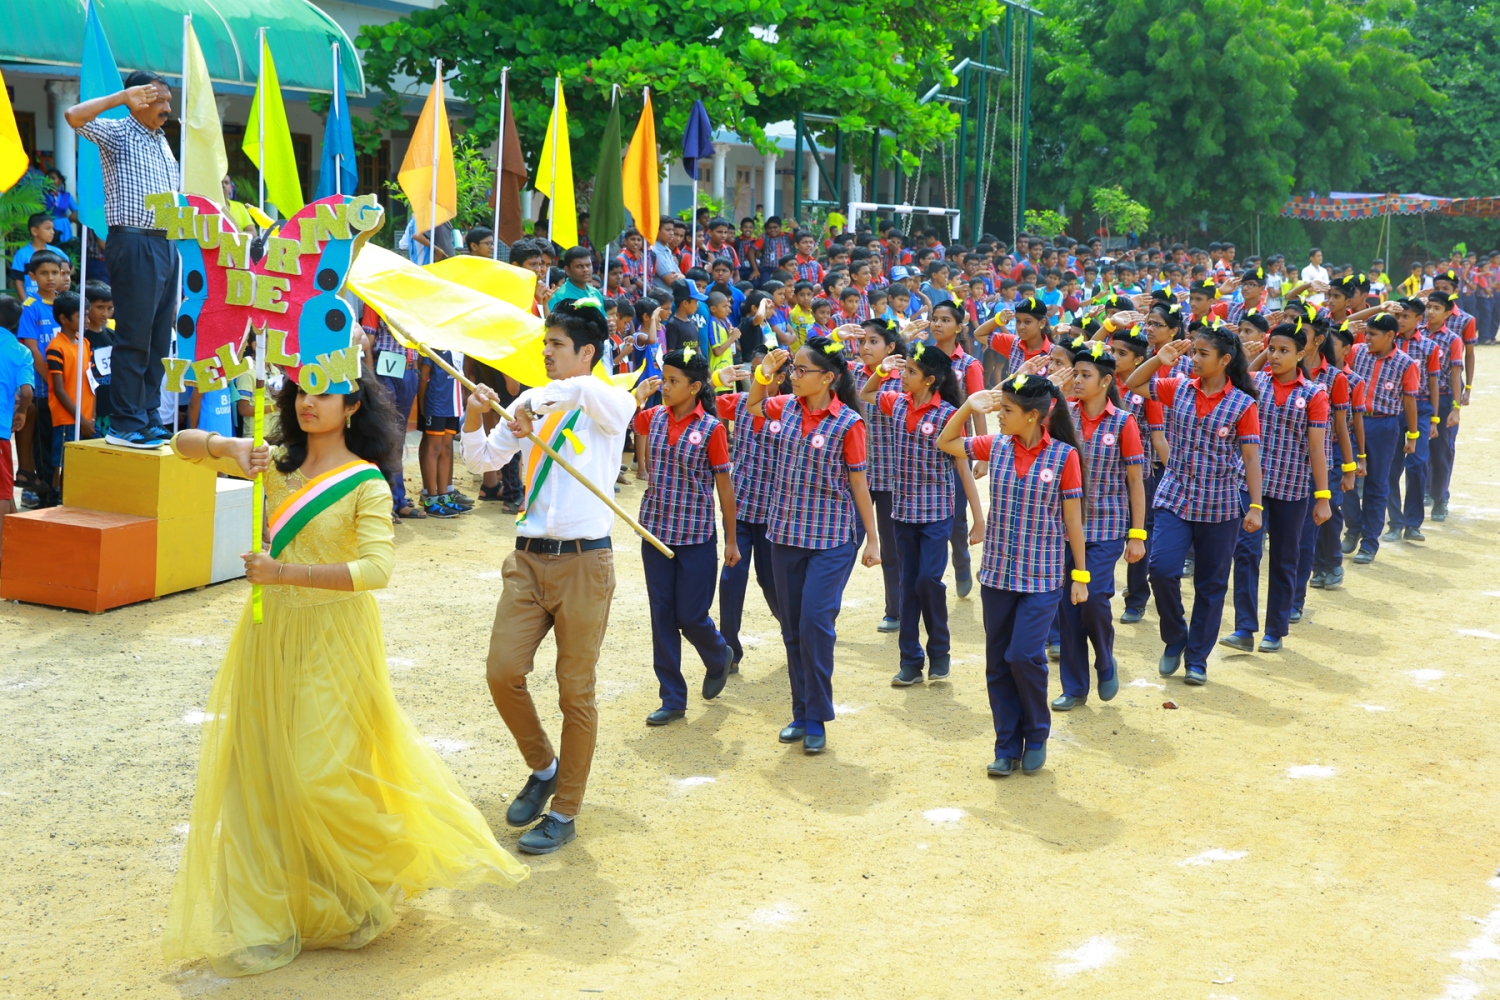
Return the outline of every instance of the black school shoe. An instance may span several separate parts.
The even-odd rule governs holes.
[[[558,776],[555,772],[552,778],[544,780],[533,774],[529,776],[521,791],[507,809],[506,820],[511,827],[524,827],[535,821],[542,814],[556,789],[558,781]]]
[[[576,822],[561,822],[549,814],[535,827],[520,836],[517,847],[524,853],[536,855],[553,853],[576,838]]]

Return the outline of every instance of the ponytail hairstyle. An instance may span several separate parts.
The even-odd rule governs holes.
[[[854,408],[856,412],[862,412],[854,383],[853,377],[844,358],[842,338],[836,335],[830,337],[814,336],[807,338],[803,349],[811,356],[814,367],[836,375],[829,391],[844,405]]]
[[[1110,381],[1107,390],[1108,401],[1118,407],[1122,403],[1115,374],[1117,362],[1115,356],[1102,341],[1092,341],[1082,345],[1074,345],[1072,362],[1075,367],[1080,363],[1086,363],[1096,368],[1101,376],[1110,376]]]
[[[1226,376],[1230,384],[1253,399],[1259,398],[1248,370],[1248,360],[1242,343],[1237,333],[1214,318],[1212,322],[1193,322],[1191,331],[1194,337],[1204,339],[1218,354],[1229,358]]]
[[[715,392],[708,357],[705,353],[690,345],[685,345],[680,349],[667,353],[661,363],[663,368],[670,367],[678,369],[692,382],[700,382],[697,399],[707,415],[715,415]]]
[[[1006,378],[1000,385],[1003,392],[1017,403],[1023,411],[1039,412],[1046,418],[1046,430],[1055,439],[1070,445],[1078,454],[1084,489],[1084,496],[1088,497],[1088,473],[1086,460],[1068,407],[1063,405],[1060,389],[1044,376],[1017,374]]]
[[[913,345],[909,356],[912,364],[924,375],[934,377],[933,393],[944,401],[956,408],[961,407],[963,400],[962,393],[952,366],[951,359],[932,343],[918,342]]]

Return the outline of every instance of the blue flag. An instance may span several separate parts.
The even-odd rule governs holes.
[[[354,195],[358,182],[357,168],[351,122],[339,64],[339,49],[335,46],[333,59],[334,75],[330,105],[326,122],[318,184],[314,196],[314,200],[337,194]]]
[[[81,64],[80,101],[85,101],[113,94],[123,89],[122,79],[97,15],[96,5],[90,2],[87,6],[84,48]],[[94,143],[78,136],[76,194],[81,222],[101,237],[107,237],[108,228],[105,219],[105,199],[99,150]],[[101,118],[128,118],[128,109],[123,105],[100,114]]]
[[[714,155],[713,140],[713,129],[702,100],[694,102],[683,138],[682,156],[684,169],[694,179],[698,179],[697,168],[698,160],[712,159]]]

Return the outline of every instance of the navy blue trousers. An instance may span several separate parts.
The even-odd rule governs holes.
[[[947,656],[951,650],[945,585],[943,579],[947,564],[947,552],[951,531],[951,518],[925,523],[894,522],[895,551],[882,557],[899,564],[900,577],[899,632],[900,664],[922,668],[924,660],[919,625],[925,625],[928,637],[926,652],[929,657]]]
[[[1386,505],[1391,529],[1408,528],[1419,529],[1424,521],[1424,505],[1429,469],[1429,446],[1432,440],[1428,437],[1433,411],[1432,403],[1420,400],[1417,404],[1418,428],[1421,436],[1417,439],[1415,453],[1404,455],[1405,433],[1398,436],[1389,474],[1390,490]],[[1405,490],[1404,501],[1402,496],[1403,477]]]
[[[996,733],[995,758],[1020,758],[1025,747],[1043,746],[1050,732],[1050,707],[1048,701],[1048,663],[1045,649],[1046,637],[1066,587],[1044,592],[1024,593],[980,586],[985,631],[986,683]]]
[[[407,421],[419,388],[420,378],[415,366],[408,365],[402,378],[398,379],[383,375],[376,376],[378,380],[391,394],[399,420],[398,452],[386,475],[393,497],[394,510],[399,510],[408,505],[408,498],[405,489],[401,457],[405,447]]]
[[[1442,396],[1435,412],[1440,419],[1438,436],[1431,440],[1429,450],[1429,483],[1428,494],[1432,496],[1435,504],[1446,504],[1449,494],[1449,487],[1455,456],[1458,427],[1447,427],[1447,419],[1452,410],[1452,396]]]
[[[1088,543],[1085,547],[1086,570],[1090,573],[1089,600],[1077,606],[1069,599],[1067,586],[1063,588],[1059,603],[1061,621],[1059,670],[1064,694],[1073,697],[1086,697],[1090,689],[1089,650],[1093,650],[1093,667],[1102,681],[1114,674],[1113,655],[1114,630],[1110,603],[1115,589],[1115,568],[1124,551],[1125,538]],[[1075,567],[1071,546],[1067,550],[1065,565],[1069,575]]]
[[[870,494],[875,513],[882,558],[881,568],[884,586],[884,618],[900,618],[901,601],[900,580],[900,566],[895,555],[897,547],[895,524],[892,515],[893,495],[891,491],[871,491]]]
[[[1330,502],[1331,518],[1321,526],[1313,523],[1314,501],[1310,499],[1307,505],[1299,545],[1298,561],[1292,603],[1293,608],[1303,608],[1312,572],[1327,573],[1342,564],[1340,541],[1344,523],[1343,514],[1344,494],[1341,488],[1342,472],[1337,465],[1329,469],[1327,479],[1331,495]]]
[[[1383,525],[1386,517],[1391,468],[1404,443],[1405,417],[1396,415],[1380,416],[1366,413],[1364,420],[1367,461],[1367,475],[1364,479],[1361,501],[1360,547],[1362,551],[1378,552]]]
[[[668,558],[646,542],[642,542],[642,558],[652,627],[653,661],[663,708],[676,711],[687,708],[687,685],[682,672],[682,638],[686,637],[697,651],[706,668],[715,675],[724,663],[726,646],[709,613],[714,597],[718,558],[716,538],[702,543],[673,546],[676,558]]]
[[[1251,633],[1259,632],[1258,585],[1263,555],[1269,554],[1265,636],[1283,638],[1289,633],[1289,615],[1294,600],[1303,529],[1313,502],[1310,496],[1295,500],[1281,500],[1267,496],[1263,498],[1264,511],[1261,528],[1252,533],[1240,529],[1233,556],[1235,631]]]
[[[1127,610],[1144,611],[1150,596],[1149,573],[1149,550],[1155,535],[1154,529],[1155,521],[1154,495],[1160,482],[1161,467],[1153,467],[1151,474],[1144,480],[1144,490],[1146,506],[1145,528],[1148,533],[1148,557],[1127,565],[1127,582],[1124,598],[1124,605]]]
[[[956,467],[952,474],[955,493],[955,507],[951,531],[952,560],[956,579],[968,576],[971,571],[971,561],[968,539],[968,516],[967,497]]]
[[[772,562],[772,545],[766,537],[766,524],[737,520],[736,525],[737,546],[741,555],[741,561],[735,566],[724,565],[720,575],[720,631],[725,641],[734,652],[737,660],[743,656],[743,649],[739,639],[752,559],[757,581],[773,617],[779,615]]]
[[[1208,655],[1217,641],[1235,548],[1242,522],[1239,517],[1219,522],[1188,521],[1163,508],[1157,510],[1149,562],[1150,581],[1160,622],[1160,637],[1169,649],[1185,649],[1186,666],[1205,669]],[[1190,625],[1185,617],[1181,583],[1184,561],[1190,545],[1194,551],[1194,602]]]
[[[842,602],[843,591],[855,562],[858,542],[852,541],[830,549],[814,549],[776,544],[772,546],[775,585],[780,607],[779,617],[787,656],[794,722],[833,720],[832,683],[837,618]]]
[[[160,394],[164,371],[163,360],[168,355],[172,330],[175,323],[179,260],[175,247],[167,240],[139,234],[118,232],[111,235],[104,251],[108,269],[115,280],[112,286],[116,329],[111,378],[112,430],[118,435],[160,426]]]

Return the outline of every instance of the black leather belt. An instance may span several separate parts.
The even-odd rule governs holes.
[[[612,539],[608,537],[578,540],[563,540],[548,538],[518,537],[515,542],[518,550],[550,555],[570,554],[600,549],[612,549]]]
[[[168,233],[163,229],[153,229],[137,227],[112,225],[108,228],[111,234],[119,233],[143,236],[162,239],[166,239]]]

